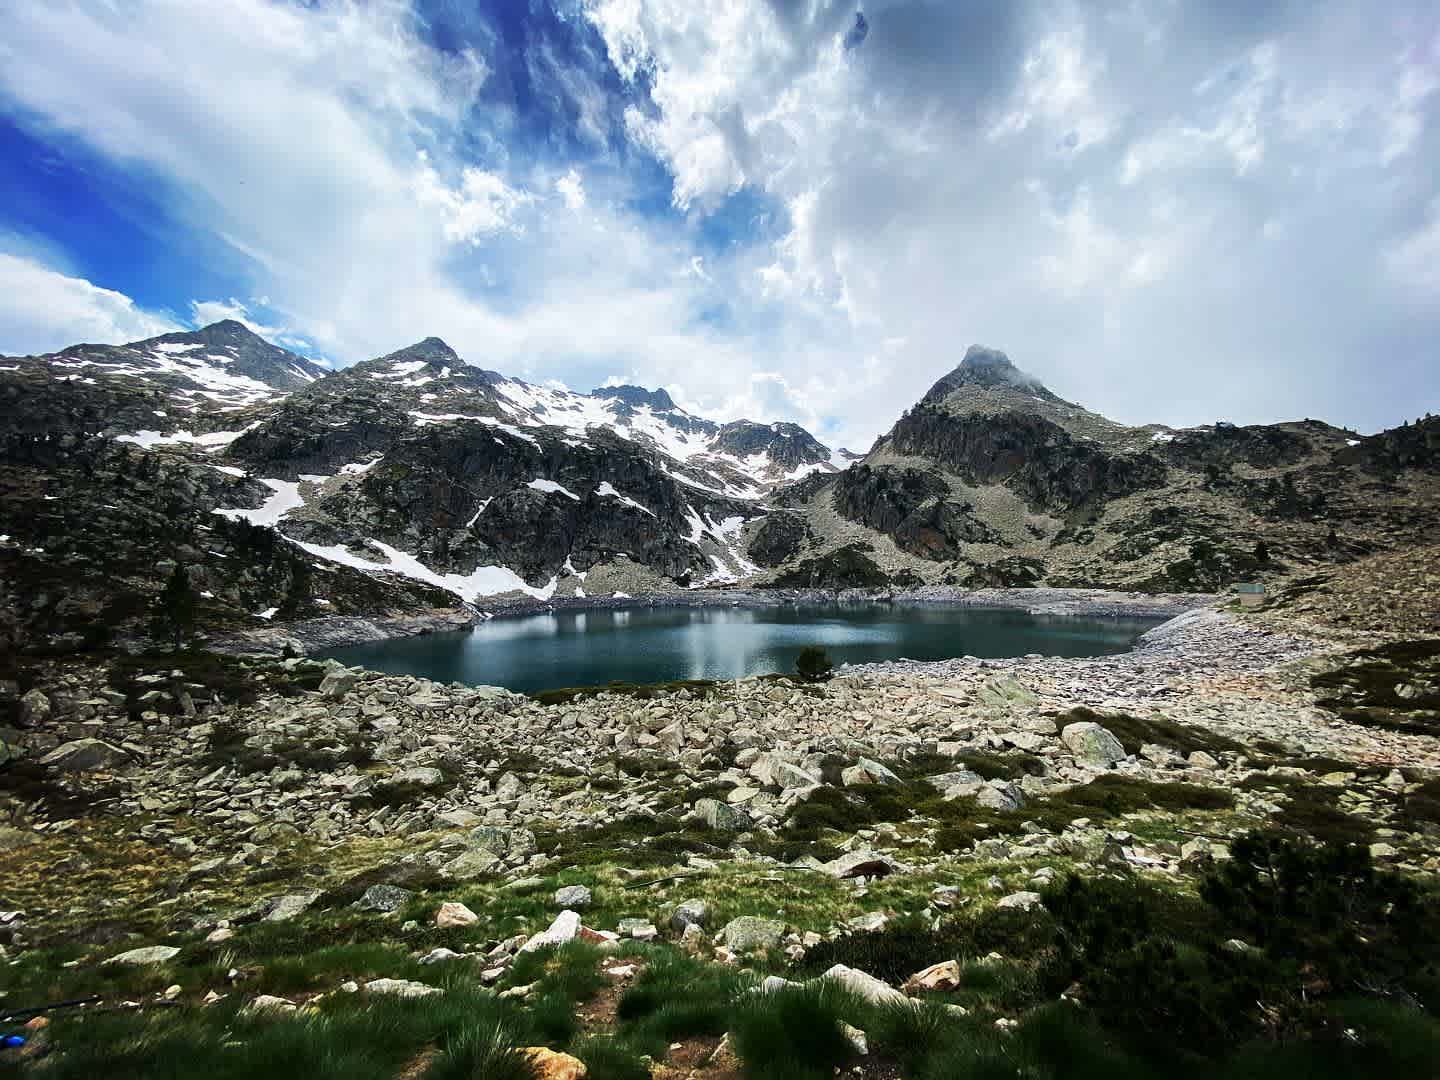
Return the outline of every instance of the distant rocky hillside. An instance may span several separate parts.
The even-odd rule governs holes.
[[[1440,419],[1365,437],[1313,420],[1260,426],[1126,427],[1059,397],[996,350],[976,346],[862,457],[826,447],[796,424],[721,423],[683,411],[665,390],[620,385],[584,393],[526,383],[468,362],[436,337],[339,371],[329,371],[230,322],[122,346],[80,345],[46,356],[0,359],[0,564],[3,640],[23,645],[88,642],[147,633],[162,586],[178,572],[194,600],[194,624],[222,631],[327,615],[397,616],[486,604],[493,598],[612,596],[735,583],[832,588],[910,585],[1119,587],[1152,591],[1209,591],[1246,579],[1280,580],[1440,534]]]
[[[1217,590],[1238,581],[1275,579],[1421,540],[1440,529],[1439,420],[1429,420],[1367,438],[1315,420],[1241,427],[1223,423],[1179,431],[1156,425],[1129,428],[1060,398],[995,350],[973,345],[957,368],[938,382],[859,463],[836,476],[815,476],[781,490],[773,499],[785,508],[749,531],[749,552],[777,584],[839,587],[921,582],[982,586],[1048,585],[1161,590]]]
[[[469,364],[436,337],[334,373],[262,339],[236,321],[123,346],[79,345],[52,355],[0,359],[0,399],[8,404],[0,424],[0,565],[8,571],[1,599],[5,637],[18,643],[93,642],[114,632],[142,634],[163,581],[179,567],[197,601],[197,623],[217,629],[333,614],[395,614],[513,595],[540,598],[638,592],[737,581],[757,573],[740,539],[744,523],[765,514],[760,501],[778,484],[835,471],[846,462],[795,424],[721,423],[686,413],[664,391],[619,385],[584,394],[530,384]]]

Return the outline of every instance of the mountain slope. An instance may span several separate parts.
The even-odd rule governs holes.
[[[329,376],[291,395],[219,454],[221,460],[282,485],[292,503],[284,512],[283,532],[318,555],[374,566],[377,552],[402,551],[466,599],[475,601],[503,584],[539,596],[579,591],[590,568],[623,560],[677,585],[737,579],[753,569],[735,545],[742,522],[762,513],[754,501],[770,489],[769,478],[832,468],[829,450],[795,425],[719,424],[681,411],[665,392],[618,386],[582,396],[560,388],[536,386],[468,365],[442,341],[432,338]],[[483,570],[502,567],[518,576],[511,580]]]
[[[1318,421],[1185,429],[1123,426],[1054,394],[996,350],[974,347],[863,458],[827,448],[795,424],[720,423],[685,412],[665,391],[618,385],[583,394],[521,381],[468,363],[436,337],[333,373],[263,341],[235,322],[122,346],[86,346],[0,362],[0,640],[13,647],[136,636],[150,628],[161,587],[179,569],[198,597],[201,624],[223,630],[333,614],[390,615],[502,598],[632,594],[731,582],[833,587],[947,583],[966,586],[1041,584],[1188,591],[1306,572],[1440,532],[1440,420],[1362,438]]]
[[[125,388],[155,394],[176,417],[157,416],[176,420],[217,410],[232,411],[279,398],[324,376],[328,370],[303,357],[269,343],[235,320],[225,320],[191,332],[177,332],[118,346],[87,344],[72,346],[57,353],[22,357],[0,357],[0,362],[7,370],[38,371],[50,377],[118,391]],[[173,422],[160,427],[173,430]]]
[[[178,562],[199,594],[206,624],[223,628],[265,618],[338,614],[404,610],[512,594],[539,598],[663,589],[737,580],[756,572],[740,544],[741,529],[777,481],[834,468],[829,450],[795,425],[722,424],[686,413],[662,390],[612,386],[587,394],[531,385],[469,364],[436,337],[333,373],[263,341],[235,322],[122,346],[87,346],[0,363],[0,401],[12,404],[0,426],[0,564],[9,561],[17,588],[4,599],[14,640],[73,636],[86,617],[128,634],[141,631],[165,575]],[[64,578],[83,563],[83,603],[65,595]]]
[[[1318,421],[1240,427],[1224,424],[1177,431],[1160,426],[1126,427],[1058,397],[995,350],[973,345],[962,361],[907,412],[862,461],[836,477],[817,477],[776,494],[791,522],[751,531],[751,557],[774,569],[772,580],[782,584],[949,583],[975,586],[1044,584],[1173,590],[1207,589],[1350,559],[1393,543],[1412,543],[1440,524],[1433,444],[1420,432],[1388,432],[1366,439]]]

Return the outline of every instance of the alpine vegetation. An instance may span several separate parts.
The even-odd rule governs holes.
[[[1440,44],[1432,6],[1401,0],[1364,5],[851,3],[762,0],[211,0],[0,4],[0,1076],[40,1080],[1088,1080],[1433,1077],[1440,1058],[1440,435],[1434,343],[1440,333]]]

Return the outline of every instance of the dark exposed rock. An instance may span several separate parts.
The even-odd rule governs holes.
[[[592,397],[615,399],[633,407],[647,406],[656,411],[669,411],[676,408],[674,401],[663,388],[654,390],[632,385],[620,385],[595,389],[591,393]]]
[[[236,320],[226,319],[192,332],[171,333],[137,343],[137,347],[160,345],[196,345],[229,353],[232,358],[226,366],[233,373],[255,379],[279,390],[296,390],[329,373],[328,369],[288,350],[273,345]]]
[[[855,544],[840,548],[825,555],[807,559],[776,577],[773,586],[785,588],[813,588],[840,589],[881,587],[890,583],[890,579],[869,554],[866,547]]]
[[[956,557],[961,543],[996,543],[1001,538],[974,514],[973,505],[951,498],[949,487],[939,474],[912,468],[861,465],[845,470],[834,483],[834,506],[841,515],[891,536],[901,549],[930,560],[949,561]]]
[[[359,484],[315,504],[326,518],[287,526],[299,537],[327,544],[347,529],[411,550],[418,548],[436,569],[466,573],[477,565],[504,564],[538,585],[557,573],[568,557],[579,571],[620,553],[676,579],[705,566],[700,550],[689,540],[691,507],[718,519],[755,513],[749,506],[690,491],[620,439],[596,433],[587,445],[539,434],[528,438],[478,423],[458,422],[397,440]],[[526,485],[537,478],[549,479],[570,493],[537,490]],[[606,483],[640,506],[597,493]]]
[[[809,529],[803,518],[796,514],[781,511],[768,514],[748,545],[748,554],[753,561],[763,567],[776,567],[797,556],[805,547],[809,534]]]
[[[1003,558],[989,564],[974,566],[965,584],[972,588],[996,587],[1013,588],[1027,588],[1037,585],[1044,576],[1044,564],[1037,558],[1016,555]]]
[[[1113,454],[1070,436],[1062,427],[1038,415],[1004,413],[992,416],[956,416],[935,407],[921,405],[898,423],[885,442],[897,453],[931,458],[973,485],[1005,484],[1035,508],[1069,511],[1099,500],[1114,498],[1163,484],[1167,474],[1165,464],[1151,453]]]
[[[1063,404],[1068,404],[1043,386],[1039,380],[1017,368],[1004,352],[979,345],[970,345],[959,366],[934,384],[921,401],[922,405],[942,403],[956,391],[968,387],[991,388],[1006,388],[1041,401]]]
[[[1428,416],[1422,420],[1382,432],[1339,450],[1334,455],[1338,465],[1358,465],[1368,471],[1380,473],[1394,473],[1409,469],[1431,472],[1440,471],[1440,417]]]
[[[1226,468],[1236,463],[1242,463],[1258,468],[1272,468],[1284,465],[1295,465],[1316,450],[1315,435],[1338,430],[1311,420],[1301,425],[1260,425],[1240,426],[1224,423],[1179,432],[1163,446],[1162,455],[1170,462],[1192,468],[1211,466]]]
[[[716,441],[716,449],[742,457],[763,453],[768,454],[773,462],[788,469],[828,461],[831,452],[802,427],[791,423],[760,424],[747,420],[741,420],[721,426]]]

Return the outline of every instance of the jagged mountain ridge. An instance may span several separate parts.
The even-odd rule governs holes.
[[[829,586],[938,583],[972,586],[1049,584],[1161,590],[1201,590],[1343,561],[1391,544],[1415,542],[1440,523],[1432,439],[1440,435],[1440,420],[1365,438],[1317,420],[1243,427],[1223,423],[1177,431],[1159,424],[1130,428],[1061,398],[994,349],[973,345],[956,368],[938,381],[857,464],[835,477],[813,477],[777,493],[773,500],[786,506],[750,532],[750,553],[779,583]]]
[[[241,409],[301,388],[328,374],[328,369],[300,355],[273,345],[236,320],[223,320],[194,331],[171,333],[118,346],[90,344],[75,345],[53,354],[0,358],[8,366],[45,365],[51,372],[75,379],[123,378],[138,386],[151,386],[162,392],[174,407],[188,412]]]
[[[59,535],[103,564],[128,568],[113,581],[87,570],[88,598],[72,608],[90,613],[145,608],[112,594],[144,592],[146,571],[180,561],[201,594],[225,610],[207,621],[232,624],[257,617],[348,613],[378,598],[353,579],[389,583],[389,610],[405,610],[440,593],[479,604],[493,594],[583,595],[594,569],[607,592],[733,581],[755,573],[740,544],[740,530],[776,482],[834,468],[830,451],[797,425],[722,424],[684,412],[663,390],[611,386],[588,394],[532,385],[464,362],[446,343],[434,338],[330,373],[267,343],[237,323],[120,346],[86,346],[0,364],[0,395],[32,406],[7,414],[0,457],[6,491],[40,497],[39,513],[24,514],[24,499],[7,499],[0,558],[16,561],[16,578],[56,584],[45,543]],[[46,594],[40,619],[19,619],[64,634],[63,598]],[[158,531],[179,549],[179,559],[139,557]],[[80,501],[102,505],[103,536],[70,511]],[[218,386],[222,376],[248,384]]]
[[[828,449],[796,425],[716,422],[684,412],[665,391],[618,385],[584,394],[526,383],[466,362],[435,337],[337,372],[324,372],[232,325],[121,346],[88,346],[0,362],[0,514],[0,635],[13,644],[91,640],[94,632],[142,633],[161,582],[178,565],[199,594],[204,625],[239,629],[273,617],[398,613],[510,595],[542,598],[635,592],[741,581],[759,585],[1075,585],[1188,591],[1333,564],[1440,529],[1436,483],[1440,420],[1364,438],[1320,422],[1186,428],[1120,425],[1054,394],[995,350],[975,347],[862,457]]]
[[[239,450],[255,461],[255,447],[265,439],[264,430],[291,432],[303,408],[313,401],[361,414],[375,425],[423,428],[470,422],[484,424],[502,432],[553,429],[572,441],[585,442],[595,430],[606,430],[659,457],[663,467],[685,482],[728,498],[757,500],[777,482],[792,482],[815,471],[835,471],[832,452],[795,424],[760,425],[744,420],[723,424],[681,410],[664,390],[612,386],[582,395],[557,386],[539,386],[465,363],[445,342],[430,338],[387,355],[354,365],[306,388],[259,425],[262,432],[246,436]],[[329,454],[323,444],[345,443],[342,455],[360,453],[375,446],[375,432],[359,431],[348,441],[335,432],[333,416],[322,421],[329,431],[317,431],[314,453]],[[306,467],[292,445],[272,457],[276,468],[295,474],[318,469]]]

